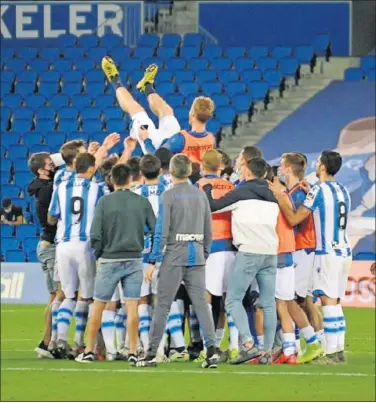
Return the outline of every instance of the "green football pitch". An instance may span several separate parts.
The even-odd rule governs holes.
[[[43,306],[25,306],[1,305],[1,401],[191,401],[371,401],[375,401],[375,309],[346,309],[347,325],[347,364],[326,366],[305,364],[292,366],[282,365],[274,365],[265,367],[247,364],[236,366],[224,364],[215,370],[201,370],[193,363],[163,364],[154,369],[139,369],[130,367],[127,362],[100,362],[84,365],[69,361],[38,359],[32,350],[40,340],[43,314]]]

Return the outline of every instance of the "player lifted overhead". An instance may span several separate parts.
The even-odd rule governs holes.
[[[313,294],[320,297],[323,309],[324,332],[326,340],[326,356],[317,360],[321,363],[336,363],[345,361],[344,347],[345,337],[345,318],[340,301],[344,296],[349,272],[352,260],[352,253],[347,234],[347,223],[351,205],[349,193],[346,187],[336,181],[335,176],[341,168],[342,162],[341,155],[334,151],[323,151],[316,162],[316,174],[320,182],[311,189],[302,205],[294,212],[290,208],[282,186],[275,182],[269,184],[271,188],[277,197],[280,207],[290,224],[296,226],[305,220],[313,212],[316,237],[316,245],[313,275]]]
[[[116,92],[116,96],[122,110],[129,114],[132,120],[130,135],[133,138],[138,140],[144,153],[147,154],[147,150],[143,141],[139,135],[141,127],[147,129],[153,146],[156,149],[160,147],[164,139],[169,138],[180,130],[180,126],[174,115],[174,111],[155,91],[153,85],[158,68],[156,65],[152,65],[147,68],[143,79],[137,84],[137,89],[142,92],[147,96],[150,108],[159,119],[159,125],[158,130],[144,109],[133,97],[129,91],[125,88],[121,82],[118,70],[113,60],[107,56],[102,59],[102,68],[109,82],[114,86]]]

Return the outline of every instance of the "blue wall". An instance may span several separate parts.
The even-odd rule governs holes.
[[[350,45],[350,2],[292,2],[280,3],[269,1],[271,2],[221,2],[199,3],[199,24],[216,38],[221,46],[242,46],[265,45],[271,47],[282,45],[294,46],[299,45],[311,44],[314,36],[319,33],[329,32],[332,40],[333,55],[349,55]]]

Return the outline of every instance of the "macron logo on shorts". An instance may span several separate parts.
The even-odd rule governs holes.
[[[182,241],[186,242],[193,241],[203,241],[204,237],[204,235],[202,234],[176,234],[176,241]]]

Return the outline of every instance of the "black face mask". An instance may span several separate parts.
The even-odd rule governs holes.
[[[45,170],[48,174],[49,179],[52,180],[54,179],[55,173],[57,171],[53,170]]]

